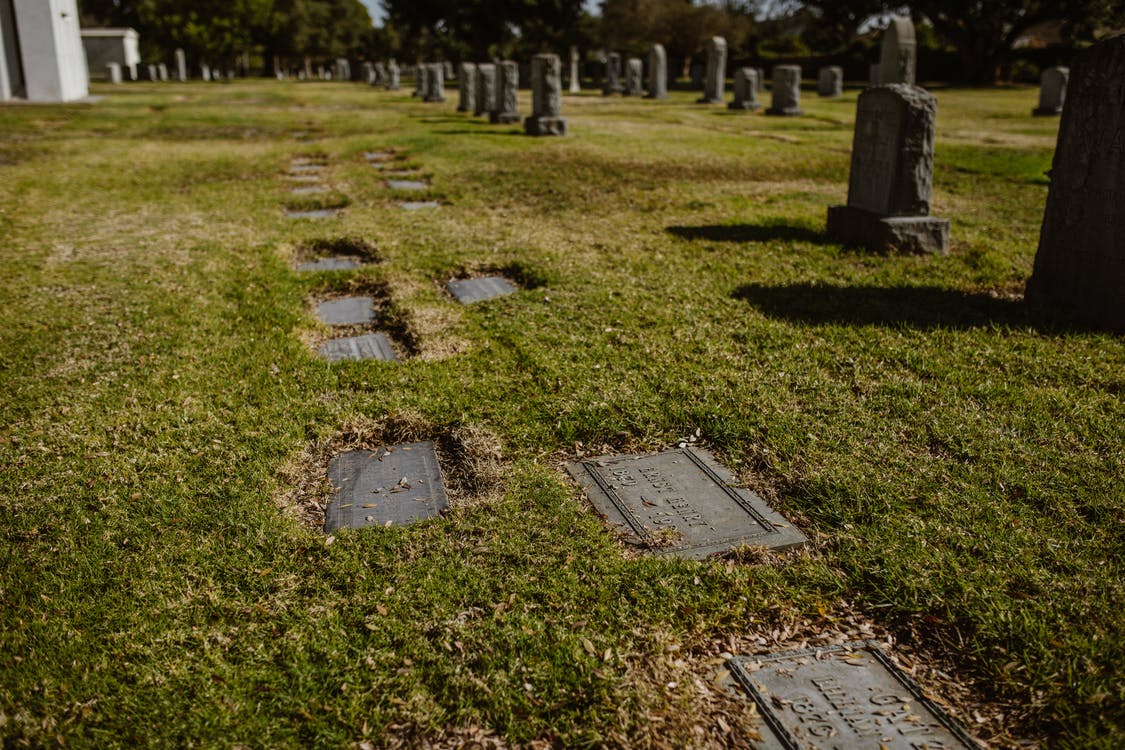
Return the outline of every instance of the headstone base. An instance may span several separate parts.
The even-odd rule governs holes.
[[[525,119],[525,130],[528,135],[537,136],[565,136],[567,132],[567,122],[565,118],[557,117],[543,117],[531,116]]]
[[[502,113],[492,112],[489,113],[490,123],[495,124],[513,124],[521,122],[521,116],[517,113]]]
[[[827,233],[830,238],[848,245],[862,246],[876,252],[894,251],[904,253],[922,254],[926,253],[943,254],[948,251],[950,228],[949,220],[926,216],[883,216],[848,206],[832,206],[828,208]]]
[[[761,107],[761,102],[741,101],[733,101],[728,103],[728,109],[742,111],[758,111]]]
[[[443,103],[446,101],[444,97],[430,97],[428,96],[423,98],[424,103]]]
[[[721,98],[708,98],[704,96],[698,99],[696,103],[703,104],[721,104],[725,101]]]
[[[795,107],[777,108],[771,107],[765,110],[765,115],[778,116],[800,116],[804,114],[802,109]]]
[[[1032,112],[1033,116],[1060,116],[1062,113],[1062,107],[1049,107],[1045,108],[1041,107],[1036,107]]]

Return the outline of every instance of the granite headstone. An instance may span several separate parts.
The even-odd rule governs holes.
[[[525,120],[525,132],[532,136],[565,135],[567,131],[567,124],[565,119],[561,117],[561,62],[556,54],[538,54],[532,58],[532,115]]]
[[[442,474],[434,445],[430,440],[369,451],[357,450],[341,454],[332,459],[328,468],[328,478],[335,492],[327,504],[324,530],[330,534],[342,528],[350,528],[402,526],[439,515],[448,505]]]
[[[771,106],[766,110],[766,114],[780,116],[801,116],[803,112],[800,107],[800,95],[801,67],[797,65],[776,65],[773,69],[773,74],[771,94]]]
[[[762,107],[757,100],[757,69],[749,67],[737,69],[734,78],[733,100],[727,105],[730,110],[746,110],[753,111]]]
[[[513,61],[503,61],[497,65],[497,76],[494,107],[490,112],[490,121],[494,124],[510,124],[520,122],[522,118],[518,110],[518,88],[519,82],[518,65]]]
[[[916,77],[916,43],[914,23],[909,17],[894,16],[882,37],[879,70],[879,76],[878,85],[899,83],[914,84]]]
[[[667,99],[667,57],[665,49],[662,44],[654,44],[650,50],[649,59],[649,67],[647,79],[647,89],[646,98],[655,99]]]
[[[727,44],[724,38],[715,36],[709,39],[706,44],[707,54],[707,61],[704,79],[704,93],[699,102],[717,104],[724,102],[727,49]]]
[[[1070,72],[1068,67],[1052,67],[1043,71],[1041,75],[1041,84],[1038,108],[1033,109],[1033,115],[1040,116],[1056,116],[1062,114]]]

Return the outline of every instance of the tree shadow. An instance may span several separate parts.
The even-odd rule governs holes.
[[[805,242],[815,244],[831,244],[823,232],[817,231],[805,226],[773,222],[759,225],[742,224],[691,226],[670,226],[665,229],[669,233],[684,240],[704,240],[714,242],[746,243],[779,241],[786,242]]]
[[[810,325],[842,324],[856,326],[904,326],[923,329],[968,329],[993,326],[1041,328],[1022,300],[997,298],[986,293],[974,293],[928,286],[879,287],[866,285],[856,286],[840,286],[828,284],[798,283],[785,285],[745,284],[734,289],[731,296],[748,302],[767,316]]]

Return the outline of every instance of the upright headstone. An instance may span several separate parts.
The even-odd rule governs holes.
[[[725,39],[721,37],[713,37],[707,41],[707,63],[704,81],[704,93],[699,103],[723,103],[724,95],[726,68],[727,46]]]
[[[391,91],[397,91],[401,89],[400,69],[395,60],[391,59],[387,65],[387,89]]]
[[[657,99],[667,99],[667,58],[665,48],[660,44],[653,44],[649,56],[649,68],[647,81],[648,87],[646,98]]]
[[[435,63],[427,66],[426,81],[426,92],[424,98],[424,102],[435,103],[440,103],[445,101],[444,94],[444,66],[440,63]]]
[[[176,68],[176,77],[179,82],[187,82],[187,71],[186,52],[181,48],[177,48],[174,53]]]
[[[490,112],[490,121],[494,124],[510,124],[520,122],[521,116],[518,110],[518,65],[513,61],[501,61],[497,67],[497,75],[495,99],[495,106]]]
[[[690,84],[692,89],[703,92],[704,88],[705,65],[696,62],[691,64],[690,69]]]
[[[638,58],[629,58],[626,63],[626,73],[625,88],[622,95],[629,96],[640,96],[643,92],[643,62]]]
[[[621,93],[625,90],[622,81],[622,59],[620,54],[612,52],[607,55],[605,80],[603,88],[603,95],[607,96]]]
[[[869,66],[869,77],[868,81],[870,86],[872,87],[880,85],[881,67],[879,63],[874,63]]]
[[[159,63],[157,66],[157,72],[159,80],[166,83],[169,79],[169,75],[167,65],[164,63]]]
[[[580,60],[578,48],[571,45],[569,58],[570,68],[569,93],[580,93],[580,71],[579,64]]]
[[[107,73],[107,80],[113,84],[122,84],[122,67],[120,63],[112,62],[106,65]]]
[[[148,64],[145,69],[147,74],[146,80],[151,81],[155,81],[159,80],[158,67],[154,64]]]
[[[879,71],[879,85],[898,83],[914,84],[916,77],[916,42],[914,25],[909,17],[897,16],[892,19],[882,38]]]
[[[1069,67],[1053,67],[1044,70],[1041,76],[1041,85],[1039,101],[1039,106],[1033,110],[1033,115],[1040,116],[1054,116],[1062,113],[1066,95],[1066,90],[1069,78]]]
[[[381,61],[376,61],[374,66],[375,68],[375,76],[372,85],[377,86],[387,86],[389,81],[388,70],[386,64]]]
[[[335,61],[333,73],[335,80],[342,81],[348,81],[351,79],[350,64],[346,58],[337,58]]]
[[[482,63],[477,65],[477,87],[474,116],[489,115],[496,106],[496,65],[492,63]]]
[[[459,67],[458,83],[459,99],[457,111],[462,112],[473,112],[475,107],[477,80],[477,67],[471,63],[461,63]]]
[[[428,86],[426,78],[429,72],[427,64],[418,64],[414,66],[414,75],[415,87],[412,96],[418,98],[424,98]]]
[[[374,85],[376,76],[375,67],[372,62],[364,62],[362,65],[362,79],[365,84],[370,85]]]
[[[949,221],[929,216],[932,181],[936,99],[922,88],[905,84],[892,84],[865,89],[858,101],[852,153],[847,205],[828,208],[827,232],[831,238],[852,245],[861,245],[878,252],[888,251],[945,253],[949,238]]]
[[[201,80],[207,82],[211,81],[212,75],[210,66],[205,62],[201,62],[200,65]]]
[[[800,93],[801,67],[797,65],[778,65],[773,67],[773,77],[771,95],[771,107],[766,110],[766,114],[770,115],[791,116],[798,116],[803,114],[800,105]]]
[[[449,61],[444,61],[442,64],[443,68],[444,80],[452,80],[455,76],[455,72],[452,63]]]
[[[746,67],[736,70],[734,80],[734,99],[727,105],[730,110],[748,110],[753,111],[762,107],[757,100],[758,81],[756,68]]]
[[[839,66],[826,66],[819,69],[818,80],[818,95],[822,97],[835,97],[840,96],[843,92],[843,69]]]
[[[566,120],[560,116],[561,110],[561,62],[556,54],[538,54],[532,58],[532,115],[525,120],[525,131],[532,136],[566,135]]]
[[[758,93],[764,93],[766,89],[765,85],[766,79],[766,74],[764,68],[756,68],[758,79],[757,89]]]
[[[1125,62],[1125,36],[1119,36],[1100,43],[1076,55],[1071,64],[1074,82],[1064,107],[1050,176],[1050,184],[1034,268],[1026,290],[1026,300],[1031,306],[1057,319],[1125,333],[1125,211],[1121,210],[1125,197]]]

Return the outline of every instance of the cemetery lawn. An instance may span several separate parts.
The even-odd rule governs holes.
[[[243,83],[95,87],[98,105],[0,107],[0,462],[0,746],[366,747],[497,736],[512,744],[660,747],[719,744],[748,719],[746,707],[714,682],[724,653],[764,653],[863,637],[895,642],[920,681],[975,735],[1003,747],[1022,739],[1062,748],[1125,746],[1125,339],[1029,319],[1020,301],[1036,248],[1058,120],[1030,117],[1037,89],[938,90],[934,215],[952,220],[953,251],[946,257],[873,256],[823,239],[826,206],[845,201],[856,89],[833,101],[804,90],[805,118],[772,118],[694,104],[688,91],[663,102],[566,96],[569,137],[537,139],[454,112],[456,90],[439,106],[353,84]],[[636,556],[610,533],[562,469],[574,457],[659,450],[685,439],[704,446],[813,540],[807,552],[774,556],[751,550],[704,563]],[[442,445],[456,506],[447,517],[411,527],[339,532],[330,540],[308,520],[333,449],[430,438]],[[330,334],[311,314],[314,300],[374,291],[405,361],[327,364],[311,348]],[[451,277],[502,273],[522,287],[515,295],[461,307],[443,291]],[[375,255],[360,271],[296,274],[293,263],[343,239]],[[432,185],[423,192],[391,193],[363,152],[391,148]],[[284,172],[296,154],[325,159],[328,193],[292,197]],[[284,209],[343,208],[335,219],[289,220]],[[399,200],[440,200],[440,209],[401,211]]]

